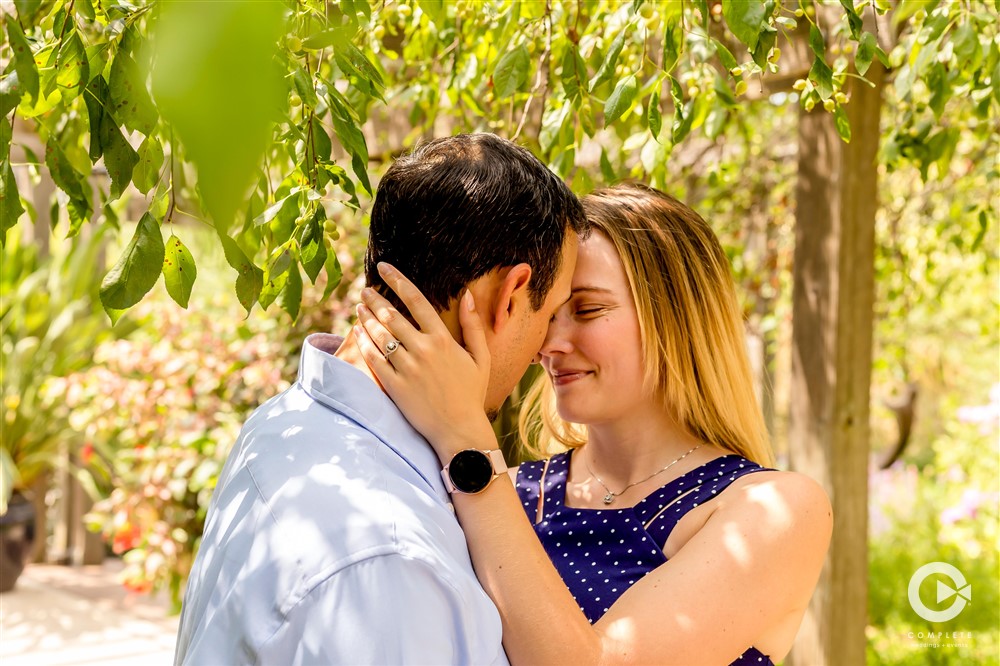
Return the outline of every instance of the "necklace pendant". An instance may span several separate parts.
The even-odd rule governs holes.
[[[615,496],[609,491],[603,498],[603,503],[606,505],[610,505],[613,501]]]

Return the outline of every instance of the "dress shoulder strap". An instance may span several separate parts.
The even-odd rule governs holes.
[[[643,523],[648,533],[662,548],[673,529],[688,511],[715,498],[739,478],[748,474],[770,470],[738,455],[726,455],[712,460],[680,476],[651,494],[635,506],[636,515]]]
[[[538,524],[546,517],[556,512],[563,506],[568,467],[569,452],[563,452],[545,460],[522,463],[519,468],[515,485],[523,507],[530,521],[534,524]]]

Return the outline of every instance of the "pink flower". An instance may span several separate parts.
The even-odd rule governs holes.
[[[1000,427],[1000,384],[996,384],[991,389],[989,393],[990,402],[986,405],[974,406],[962,406],[957,409],[957,418],[963,422],[980,424],[980,431],[984,434],[988,434]]]

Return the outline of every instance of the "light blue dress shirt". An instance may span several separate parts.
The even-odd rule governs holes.
[[[223,470],[211,502],[204,536],[188,582],[174,663],[201,665],[270,664],[508,664],[501,645],[501,623],[497,610],[476,579],[464,538],[439,473],[439,461],[431,448],[369,377],[332,355],[343,340],[338,336],[314,333],[303,346],[298,383],[258,408],[245,424]]]

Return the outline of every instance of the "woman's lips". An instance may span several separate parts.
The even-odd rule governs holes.
[[[556,386],[563,386],[577,381],[591,374],[591,371],[573,370],[555,372],[552,377],[553,384]]]

